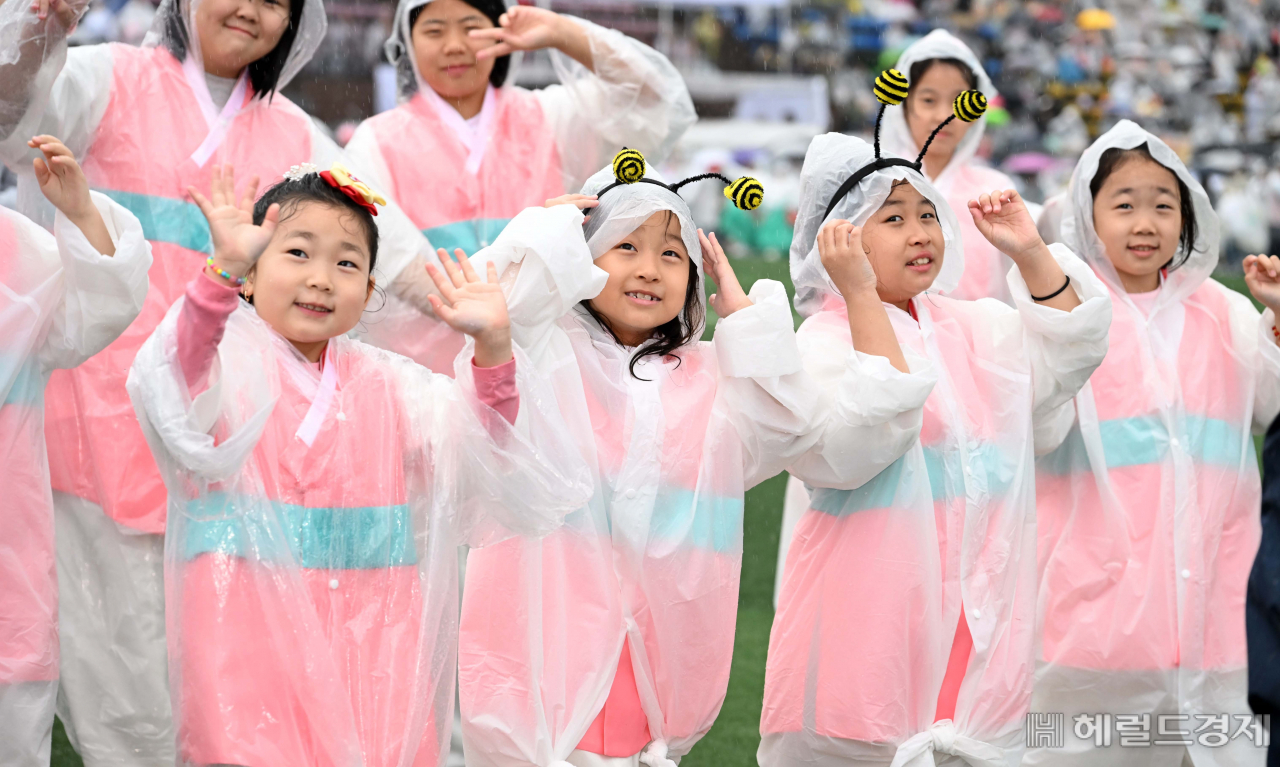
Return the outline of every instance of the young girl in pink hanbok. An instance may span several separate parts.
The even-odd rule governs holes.
[[[400,0],[386,48],[389,59],[397,65],[401,105],[364,121],[345,149],[371,182],[402,204],[407,214],[435,247],[472,254],[493,242],[508,221],[522,210],[579,189],[588,176],[623,146],[633,147],[655,161],[663,160],[696,116],[683,78],[663,55],[620,32],[530,5],[506,6],[503,0]],[[394,300],[367,325],[367,338],[406,354],[440,372],[448,372],[461,340]],[[547,51],[560,82],[532,92],[512,84],[514,58],[539,49]]]
[[[714,236],[702,236],[678,190],[699,178],[667,185],[635,150],[625,150],[564,205],[523,211],[474,261],[495,264],[511,300],[513,333],[555,385],[557,401],[598,479],[597,494],[544,541],[510,541],[469,555],[462,618],[459,673],[466,758],[469,765],[560,767],[669,767],[708,731],[721,708],[730,671],[742,550],[743,493],[814,444],[824,400],[801,371],[785,290],[775,281],[759,280],[745,295]],[[710,302],[720,316],[712,342],[700,342],[704,312],[702,279],[710,274],[719,286]],[[739,179],[726,190],[734,203],[748,210],[758,204],[760,191],[752,179]],[[874,449],[856,453],[870,463],[878,459]]]
[[[1206,193],[1174,152],[1157,137],[1125,120],[1099,138],[1081,157],[1064,198],[1063,243],[1080,253],[1105,284],[1114,313],[1110,351],[1067,415],[1068,438],[1057,451],[1039,460],[1037,473],[1041,632],[1033,711],[1061,713],[1068,723],[1083,715],[1088,728],[1068,727],[1063,747],[1032,749],[1027,764],[1127,766],[1140,750],[1145,765],[1262,765],[1267,758],[1247,701],[1246,584],[1260,538],[1260,480],[1251,432],[1262,433],[1280,410],[1280,358],[1274,317],[1280,305],[1280,257],[1249,256],[1244,263],[1248,289],[1267,309],[1261,316],[1248,299],[1210,278],[1218,259],[1219,223]],[[1138,750],[1120,743],[1121,726],[1131,741],[1144,729],[1153,743]]]
[[[1021,759],[1034,656],[1035,528],[1034,448],[1052,447],[1039,427],[1064,408],[1104,357],[1111,308],[1100,281],[1062,245],[1045,246],[1016,191],[995,191],[970,201],[968,213],[983,236],[1018,266],[1007,278],[1015,308],[994,299],[962,301],[942,295],[954,288],[965,267],[955,214],[920,171],[923,159],[889,158],[859,139],[829,133],[814,140],[806,156],[792,260],[798,307],[807,318],[797,334],[807,370],[834,391],[840,376],[857,380],[844,421],[825,430],[818,446],[788,469],[811,488],[809,506],[795,530],[770,640],[758,757],[761,767],[788,765],[924,767],[935,764],[1016,767]],[[853,459],[843,444],[859,435],[843,423],[880,428],[868,438],[890,446],[900,458],[883,470]],[[888,105],[907,97],[905,78],[891,69],[877,81],[877,96]],[[967,91],[954,102],[955,116],[972,120],[986,104],[980,93]]]
[[[0,763],[10,767],[48,767],[59,665],[57,588],[54,567],[54,524],[45,447],[43,395],[51,370],[76,366],[111,342],[139,313],[146,293],[150,251],[136,218],[103,196],[90,192],[86,178],[68,149],[52,136],[38,136],[29,142],[43,154],[33,168],[43,194],[57,210],[53,235],[19,214],[0,208],[0,388],[0,487],[5,492],[0,508],[0,668]]]
[[[591,479],[566,433],[540,410],[547,399],[513,359],[505,302],[495,279],[482,283],[469,265],[440,258],[449,276],[431,270],[441,296],[433,298],[437,316],[474,340],[451,380],[396,355],[347,339],[374,290],[378,239],[373,217],[382,199],[337,164],[327,171],[298,167],[253,204],[254,185],[237,201],[230,172],[215,169],[211,199],[191,191],[212,229],[213,255],[139,353],[129,377],[129,391],[170,493],[165,572],[171,682],[179,761],[191,765],[435,766],[441,763],[451,720],[457,601],[456,546],[484,545],[515,533],[544,534],[590,495]]]
[[[161,562],[166,509],[164,485],[133,414],[124,385],[134,355],[211,253],[210,231],[198,208],[185,196],[188,185],[208,189],[214,165],[233,163],[245,177],[278,178],[292,165],[311,161],[328,168],[342,153],[305,113],[280,93],[311,58],[324,37],[327,23],[320,0],[164,0],[143,46],[112,44],[67,47],[66,35],[89,3],[84,0],[11,0],[0,7],[0,158],[13,169],[31,166],[25,140],[35,133],[57,134],[80,159],[91,186],[137,216],[155,255],[146,302],[138,319],[115,342],[77,368],[53,374],[46,397],[50,471],[59,530],[57,539],[64,649],[59,712],[72,742],[89,767],[173,767],[173,733],[167,694]],[[414,305],[426,312],[429,281],[419,262],[431,249],[412,223],[391,204],[377,219],[381,237],[380,284],[394,294],[413,295]],[[30,178],[24,174],[19,181],[20,210],[47,225]]]
[[[951,33],[938,29],[906,47],[895,66],[910,83],[910,94],[899,108],[885,109],[880,137],[885,155],[914,159],[929,140],[921,171],[954,210],[965,211],[968,201],[996,189],[1009,189],[1015,185],[1007,176],[975,158],[985,132],[986,114],[971,122],[953,120],[930,140],[932,130],[951,113],[951,104],[960,93],[974,88],[992,100],[998,93],[974,52]],[[988,296],[1013,304],[1005,279],[1013,263],[982,235],[969,216],[958,215],[958,235],[964,254],[964,267],[957,284],[947,294],[953,298],[974,301]],[[792,476],[788,481],[775,590],[775,604],[780,593],[786,555],[797,521],[808,507],[803,482]]]

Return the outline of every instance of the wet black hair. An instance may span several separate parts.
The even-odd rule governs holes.
[[[305,3],[313,0],[289,0],[289,22],[276,46],[269,53],[247,65],[248,76],[256,97],[270,99],[274,94],[299,28]],[[180,0],[174,0],[172,13],[167,17],[162,34],[162,44],[180,61],[185,60],[189,46],[188,32],[182,13],[178,10],[181,4]]]
[[[495,27],[500,26],[500,17],[505,13],[507,9],[503,0],[462,0],[467,4],[473,7],[491,20]],[[505,55],[494,60],[494,65],[489,78],[490,84],[496,88],[503,86],[510,70],[510,55]],[[410,38],[406,41],[407,55],[413,56],[412,41],[412,30],[421,13],[430,2],[426,2],[410,11],[407,28],[405,34]]]
[[[272,204],[280,204],[279,220],[283,221],[295,212],[299,205],[310,202],[331,206],[352,214],[360,223],[366,236],[369,250],[369,270],[371,277],[376,263],[378,243],[378,230],[373,217],[368,211],[315,173],[308,173],[295,180],[285,179],[269,188],[256,202],[253,211],[253,223],[260,226],[268,209]]]
[[[1189,189],[1176,172],[1166,167],[1174,176],[1178,186],[1181,227],[1179,241],[1179,250],[1163,268],[1173,271],[1185,264],[1195,249],[1195,243],[1198,236],[1198,227],[1192,197]],[[1126,163],[1136,159],[1144,159],[1165,167],[1151,155],[1148,144],[1144,143],[1136,147],[1128,149],[1112,147],[1104,151],[1099,160],[1099,166],[1090,184],[1091,197],[1095,199],[1102,186],[1110,175]]]
[[[976,89],[978,85],[978,79],[976,74],[967,63],[959,59],[946,57],[948,58],[936,58],[921,60],[913,63],[908,74],[910,85],[915,86],[926,73],[936,64],[946,64],[956,67],[961,73],[966,82],[967,89]]]
[[[660,359],[669,356],[675,357],[679,366],[680,358],[676,351],[696,340],[695,334],[703,325],[705,318],[705,310],[699,299],[701,288],[697,264],[689,257],[689,276],[683,308],[678,316],[654,329],[649,339],[639,347],[631,359],[628,368],[631,375],[639,380],[646,380],[635,374],[635,365],[646,356],[656,356]],[[610,326],[606,318],[587,299],[579,303],[619,344],[623,344]],[[673,211],[667,211],[666,226],[676,215]]]

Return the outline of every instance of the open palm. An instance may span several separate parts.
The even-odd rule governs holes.
[[[212,170],[210,197],[206,198],[193,187],[188,187],[188,193],[200,208],[209,223],[215,260],[219,266],[236,276],[244,276],[269,244],[278,222],[279,206],[274,204],[267,210],[261,225],[253,224],[253,208],[259,181],[258,177],[253,177],[238,202],[234,190],[234,169],[231,165],[215,166]]]
[[[439,297],[433,295],[428,297],[437,315],[453,329],[477,338],[492,331],[506,331],[510,326],[505,297],[498,282],[496,268],[491,261],[488,265],[488,282],[482,281],[461,249],[456,250],[457,262],[450,258],[443,248],[436,252],[444,272],[428,263],[427,270],[440,293]]]
[[[719,317],[727,317],[740,309],[754,305],[742,288],[738,279],[714,232],[709,237],[699,228],[698,233],[703,255],[704,272],[714,279],[718,291],[710,296],[710,304]]]

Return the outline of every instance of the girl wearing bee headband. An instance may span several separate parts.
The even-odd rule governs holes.
[[[460,636],[460,691],[468,765],[584,767],[601,765],[669,767],[710,729],[724,698],[730,669],[742,551],[743,491],[776,473],[815,442],[822,398],[801,370],[786,293],[775,281],[760,280],[745,295],[714,236],[699,233],[679,192],[696,178],[668,185],[631,149],[589,179],[581,194],[562,198],[552,208],[524,210],[474,262],[496,265],[511,298],[513,335],[552,381],[561,410],[597,474],[597,495],[542,542],[511,542],[470,554]],[[747,209],[759,204],[763,190],[753,179],[739,179],[725,189],[731,200]],[[702,342],[705,274],[718,285],[710,303],[720,317],[713,342]],[[579,207],[590,209],[585,229]],[[872,463],[874,450],[857,456]]]
[[[1170,147],[1132,122],[1122,120],[1083,153],[1064,198],[1063,242],[1080,253],[1106,285],[1114,311],[1110,353],[1066,416],[1069,437],[1058,450],[1038,460],[1041,639],[1033,711],[1062,713],[1068,723],[1076,716],[1149,717],[1167,733],[1166,743],[1138,749],[1067,735],[1063,747],[1031,750],[1028,765],[1132,765],[1135,750],[1149,766],[1262,765],[1267,753],[1239,730],[1247,722],[1246,587],[1259,543],[1260,478],[1251,432],[1262,433],[1280,411],[1280,351],[1274,317],[1280,306],[1280,257],[1250,255],[1244,264],[1249,290],[1267,309],[1260,315],[1248,299],[1211,279],[1218,258],[1219,223],[1205,191]],[[1217,733],[1223,718],[1231,720],[1229,738]],[[1274,658],[1261,653],[1263,663],[1274,668]]]
[[[888,86],[907,95],[901,109],[886,110],[880,134],[884,154],[909,159],[916,157],[936,126],[950,114],[953,101],[962,93],[973,89],[990,99],[998,93],[974,53],[963,42],[944,30],[935,30],[905,49],[893,70],[901,74],[898,86]],[[968,201],[991,190],[1013,188],[1012,179],[974,159],[985,130],[985,113],[973,121],[953,120],[933,137],[920,171],[933,183],[953,210],[965,211]],[[948,294],[963,301],[991,297],[1013,304],[1005,279],[1012,263],[982,235],[967,215],[958,216],[965,265],[957,286]],[[786,554],[796,522],[808,506],[803,484],[793,477],[788,483],[775,589],[775,604],[780,590]]]
[[[435,247],[469,255],[488,245],[517,212],[578,189],[586,178],[623,145],[637,148],[654,161],[663,160],[696,116],[683,79],[665,57],[622,33],[530,5],[507,5],[503,0],[401,0],[386,49],[399,74],[401,105],[362,124],[345,149],[366,170],[372,183],[398,201]],[[450,365],[457,348],[394,298],[376,322],[369,325],[370,340],[389,339],[392,347],[430,366]],[[511,84],[514,63],[523,51],[548,50],[560,83],[532,92]]]
[[[811,500],[794,533],[770,641],[758,757],[761,767],[858,765],[1016,767],[1022,757],[1023,729],[1031,695],[1036,581],[1034,451],[1052,447],[1050,426],[1104,357],[1111,311],[1104,286],[1066,247],[1044,245],[1023,202],[1013,190],[991,192],[969,202],[967,213],[982,236],[1017,264],[1007,277],[1015,308],[989,298],[973,302],[949,298],[965,267],[956,214],[920,172],[924,153],[911,160],[888,157],[859,139],[830,134],[814,139],[802,168],[800,209],[791,255],[797,307],[807,318],[797,334],[806,369],[823,384],[835,417],[815,449],[788,468],[811,488]],[[866,429],[896,460],[885,470],[864,465],[847,448],[860,445]],[[955,117],[972,120],[986,104],[979,93],[956,98]],[[882,102],[899,102],[904,94],[877,88]]]
[[[213,766],[334,765],[437,767],[451,729],[456,631],[458,545],[482,546],[515,534],[544,534],[591,495],[591,477],[528,363],[512,345],[505,301],[494,279],[481,281],[466,261],[431,269],[437,315],[470,338],[452,379],[433,373],[402,357],[347,338],[373,293],[380,244],[374,218],[383,200],[339,166],[323,171],[304,166],[293,170],[255,202],[256,183],[237,195],[230,170],[215,169],[210,198],[192,191],[212,230],[213,255],[138,354],[127,384],[141,424],[166,481],[169,512],[165,566],[169,654],[179,765]]]
[[[910,94],[901,109],[886,112],[882,140],[886,154],[909,158],[915,157],[935,126],[949,114],[953,100],[963,91],[978,90],[990,101],[998,93],[973,51],[960,40],[944,30],[935,30],[906,48],[894,67],[910,82]],[[985,134],[986,115],[972,122],[954,121],[934,138],[921,170],[957,212],[965,209],[969,200],[993,189],[1013,188],[1012,180],[974,157]],[[1012,304],[1005,277],[1012,263],[987,241],[966,216],[960,216],[961,238],[965,254],[965,269],[952,296],[967,301],[991,296]]]

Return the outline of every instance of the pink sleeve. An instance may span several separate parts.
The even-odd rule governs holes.
[[[209,373],[228,318],[238,304],[238,288],[219,283],[202,271],[187,285],[184,304],[179,314],[177,332],[177,355],[190,394],[194,397],[206,388]]]
[[[473,357],[472,364],[472,371],[479,400],[496,411],[513,425],[518,413],[519,401],[519,394],[516,384],[514,358],[501,365],[485,368],[476,366]]]

